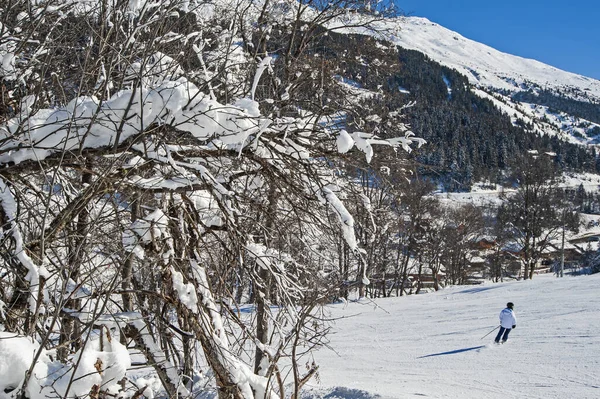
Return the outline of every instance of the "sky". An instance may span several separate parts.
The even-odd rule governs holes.
[[[595,78],[600,80],[600,0],[463,0],[459,1],[445,0],[396,0],[396,4],[408,15],[424,17],[458,33],[465,37],[485,44],[504,52],[528,58],[532,58],[564,70]]]

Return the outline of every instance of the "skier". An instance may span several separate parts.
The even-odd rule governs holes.
[[[508,302],[506,308],[501,311],[499,316],[500,322],[500,329],[495,339],[495,343],[500,343],[501,337],[502,339],[501,343],[505,343],[511,330],[512,329],[516,328],[516,316],[513,309],[514,305],[512,302]]]

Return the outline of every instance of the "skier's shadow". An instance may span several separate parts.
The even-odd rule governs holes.
[[[485,347],[485,345],[481,345],[481,346],[459,349],[450,351],[432,354],[427,355],[419,357],[417,359],[424,358],[437,356],[441,356],[455,354],[470,351],[477,350]]]

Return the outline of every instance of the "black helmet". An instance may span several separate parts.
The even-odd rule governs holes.
[[[506,306],[507,306],[507,308],[513,309],[514,305],[512,302],[508,302]]]

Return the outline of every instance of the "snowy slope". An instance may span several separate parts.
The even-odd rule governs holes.
[[[511,117],[513,124],[517,125],[518,119],[524,124],[529,125],[528,132],[556,136],[567,141],[584,145],[598,145],[599,139],[592,130],[600,124],[561,112],[552,111],[547,107],[514,101],[510,96],[517,92],[530,90],[537,92],[544,90],[551,91],[557,95],[580,101],[600,103],[600,81],[592,78],[564,71],[538,61],[504,53],[484,44],[465,38],[460,34],[421,17],[401,17],[388,19],[379,23],[375,32],[364,28],[342,28],[342,21],[330,24],[329,28],[335,28],[341,33],[357,33],[376,36],[381,39],[389,41],[401,47],[421,52],[437,62],[455,70],[467,77],[474,86],[473,90],[476,95],[490,100],[503,112]],[[449,93],[453,87],[448,86]]]
[[[421,17],[408,17],[400,19],[399,23],[402,30],[394,37],[394,42],[404,48],[417,50],[424,53],[434,60],[457,70],[469,78],[472,83],[479,86],[516,91],[529,88],[534,84],[541,88],[556,89],[571,88],[594,97],[600,100],[600,81],[595,79],[564,71],[532,59],[528,59],[501,52],[484,44],[476,42],[446,28]]]
[[[600,335],[600,298],[597,294],[600,275],[558,278],[545,274],[526,281],[449,288],[435,293],[330,306],[332,315],[339,318],[330,339],[332,350],[322,349],[314,356],[321,367],[320,384],[312,381],[311,390],[305,396],[309,398],[409,398],[413,397],[477,399],[536,398],[565,398],[590,399],[600,397],[599,355]],[[512,331],[507,344],[500,346],[492,344],[494,334],[481,338],[498,324],[498,314],[507,301],[514,301],[518,320],[516,329]]]
[[[514,125],[518,124],[518,119],[530,126],[531,133],[555,135],[566,141],[584,145],[598,145],[598,138],[589,132],[599,124],[561,112],[555,113],[547,107],[513,101],[509,93],[531,90],[549,90],[572,99],[589,102],[593,101],[600,102],[600,81],[595,79],[564,71],[535,60],[504,53],[484,44],[473,41],[455,32],[421,17],[405,17],[386,22],[388,25],[401,28],[390,39],[396,44],[404,48],[420,51],[436,61],[460,72],[475,86],[474,93],[480,97],[490,99],[501,111],[510,116]]]

